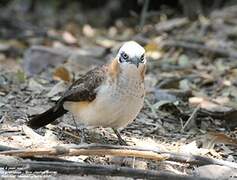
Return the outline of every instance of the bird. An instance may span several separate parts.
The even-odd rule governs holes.
[[[34,115],[26,124],[33,129],[37,129],[51,123],[68,112],[72,113],[73,117],[75,117],[75,122],[78,122],[90,127],[101,127],[105,128],[109,127],[113,129],[114,132],[117,136],[120,144],[127,144],[122,138],[118,130],[120,128],[124,128],[134,120],[142,108],[144,103],[145,91],[144,79],[146,68],[146,64],[147,62],[145,54],[145,49],[135,41],[126,41],[120,48],[116,56],[107,64],[94,68],[83,75],[69,86],[55,105],[46,111],[40,114]]]

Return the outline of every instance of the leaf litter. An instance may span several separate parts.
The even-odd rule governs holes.
[[[24,125],[29,115],[42,112],[57,100],[68,84],[92,67],[106,63],[114,56],[116,51],[124,40],[137,39],[146,48],[148,61],[147,79],[147,93],[144,107],[134,122],[122,130],[123,137],[132,145],[147,146],[147,143],[155,147],[174,152],[191,153],[197,155],[202,155],[237,162],[237,105],[236,56],[235,49],[236,39],[230,38],[236,35],[235,22],[232,26],[225,21],[228,13],[228,21],[236,19],[236,15],[227,8],[220,11],[214,11],[207,20],[199,19],[193,22],[189,21],[185,18],[172,18],[166,21],[158,23],[151,30],[151,35],[144,29],[141,33],[123,24],[123,33],[119,24],[108,29],[98,28],[87,25],[75,28],[74,33],[66,31],[62,33],[55,31],[57,39],[51,38],[34,37],[40,42],[37,47],[29,38],[18,42],[18,46],[14,45],[14,51],[9,44],[1,42],[0,53],[0,140],[3,145],[19,148],[25,148],[41,146],[53,146],[57,144],[79,144],[80,138],[75,130],[71,115],[66,115],[57,121],[58,125],[41,129],[34,132]],[[85,156],[82,161],[89,162],[123,164],[131,167],[140,166],[144,169],[158,169],[162,166],[152,161],[143,163],[130,158],[122,159],[110,159],[106,157],[93,157]],[[116,139],[109,129],[88,129],[86,133],[88,142],[94,143],[117,144]],[[189,167],[166,164],[168,169],[184,174],[193,170]],[[195,172],[199,175],[206,171],[211,172],[213,167],[202,167],[196,167]],[[8,53],[12,51],[21,52],[23,47],[24,57],[18,53],[15,59]],[[25,49],[25,42],[29,44]],[[227,168],[224,172],[230,172]]]

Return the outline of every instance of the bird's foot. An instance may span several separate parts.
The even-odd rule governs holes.
[[[80,143],[83,144],[87,142],[85,132],[85,130],[84,127],[80,128],[79,132],[80,130],[80,136],[81,140],[80,138]]]
[[[114,128],[112,128],[114,132],[118,138],[118,141],[120,145],[128,146],[127,142],[122,138],[118,130]]]
[[[73,116],[73,119],[77,132],[80,137],[80,144],[86,143],[85,128],[83,127],[78,127],[78,126]]]

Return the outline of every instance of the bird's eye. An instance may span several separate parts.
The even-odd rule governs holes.
[[[140,58],[140,62],[143,63],[144,63],[144,53]]]
[[[124,52],[120,55],[122,56],[124,60],[126,60],[130,57],[125,53]]]

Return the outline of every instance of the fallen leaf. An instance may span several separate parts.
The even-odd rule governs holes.
[[[146,51],[146,57],[148,57],[152,59],[160,59],[162,57],[162,53],[159,48],[157,43],[152,41],[153,42],[150,42],[144,47]]]
[[[149,42],[144,48],[145,48],[146,52],[156,52],[158,49],[158,47],[157,43],[153,42]]]
[[[219,165],[206,165],[196,168],[194,172],[196,176],[204,178],[217,179],[231,179],[231,177],[237,176],[237,170],[233,168],[228,167]]]
[[[58,67],[54,70],[53,75],[53,79],[55,80],[59,80],[57,81],[62,80],[68,82],[72,81],[71,80],[71,77],[70,72],[67,70],[68,69],[62,66],[61,66],[59,67]]]
[[[85,26],[84,24],[82,31],[85,36],[91,38],[95,36],[95,31],[90,25],[86,24]]]
[[[189,104],[195,106],[199,105],[200,107],[201,108],[211,112],[221,112],[223,113],[228,112],[232,110],[232,108],[225,106],[223,106],[217,103],[218,102],[211,101],[202,97],[192,97],[190,98],[189,99]]]
[[[116,42],[116,41],[110,39],[99,37],[96,39],[96,43],[99,45],[104,47],[105,48],[111,48],[115,46]]]
[[[40,147],[44,147],[55,146],[59,144],[59,141],[57,141],[57,138],[53,138],[46,134],[45,136],[42,136],[37,133],[27,126],[25,125],[22,126],[22,131],[24,132],[27,137],[29,137],[30,140],[28,141],[31,141],[33,146]]]
[[[208,135],[210,138],[214,139],[214,140],[216,144],[220,143],[225,144],[236,145],[237,147],[237,139],[232,138],[228,136],[223,133],[217,132],[209,132]]]
[[[197,147],[197,145],[196,141],[192,141],[191,143],[180,146],[180,152],[183,153],[197,155],[204,155],[208,153],[209,151],[208,149],[200,148]]]
[[[25,125],[22,126],[22,130],[25,134],[25,135],[31,139],[36,142],[43,142],[44,141],[44,137],[33,131],[32,129]]]
[[[69,44],[74,44],[78,41],[77,40],[71,33],[66,31],[66,32],[63,33],[62,36],[66,43],[67,42]]]

